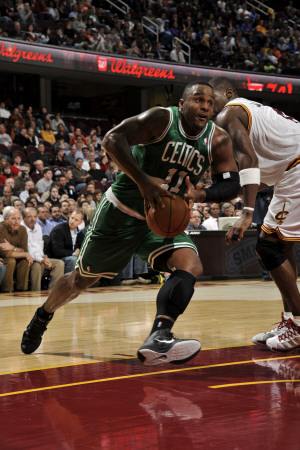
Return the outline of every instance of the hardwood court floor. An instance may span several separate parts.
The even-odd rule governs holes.
[[[267,330],[280,319],[281,305],[280,296],[273,282],[240,281],[198,282],[193,299],[184,315],[180,317],[173,330],[180,338],[194,337],[201,341],[202,349],[198,356],[184,366],[166,364],[150,367],[142,366],[136,358],[136,351],[150,330],[155,310],[155,297],[159,287],[155,285],[91,289],[85,292],[76,300],[58,311],[45,334],[43,343],[33,355],[22,355],[20,348],[20,338],[35,309],[44,301],[46,293],[0,294],[1,329],[0,366],[0,450],[21,449],[113,449],[169,449],[277,450],[284,447],[294,450],[300,450],[300,350],[289,353],[272,353],[265,349],[251,345],[251,337],[258,332]]]

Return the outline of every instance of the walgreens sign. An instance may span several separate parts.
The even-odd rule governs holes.
[[[176,77],[174,74],[173,68],[166,68],[156,67],[155,63],[150,64],[145,61],[141,62],[129,60],[124,58],[120,59],[115,58],[111,57],[104,57],[97,55],[98,70],[102,72],[107,71],[120,74],[131,75],[137,78],[145,77],[146,78],[151,78],[170,79],[174,80]]]

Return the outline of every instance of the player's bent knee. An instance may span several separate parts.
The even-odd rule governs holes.
[[[73,280],[73,285],[76,290],[81,291],[95,284],[100,277],[87,277],[83,275],[81,275],[77,268],[72,272]]]
[[[256,252],[258,256],[268,271],[273,270],[277,268],[287,260],[287,256],[284,252],[283,242],[276,242],[259,237],[256,246]]]

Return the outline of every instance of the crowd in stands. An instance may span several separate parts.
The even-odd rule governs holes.
[[[130,12],[124,14],[113,8],[108,10],[108,2],[96,0],[66,1],[56,0],[33,0],[28,2],[21,0],[3,0],[0,9],[0,36],[44,44],[96,52],[187,63],[187,58],[177,38],[191,46],[192,64],[251,71],[296,75],[300,75],[300,9],[290,0],[284,3],[268,0],[264,0],[268,7],[265,14],[242,0],[202,0],[179,1],[173,0],[126,0]],[[142,24],[142,17],[150,19],[149,26],[146,30]],[[155,34],[151,30],[151,22],[154,23],[153,30],[158,30],[158,42]]]

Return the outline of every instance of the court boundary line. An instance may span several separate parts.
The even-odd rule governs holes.
[[[132,359],[137,359],[137,356],[130,356],[126,357],[106,360],[89,361],[66,364],[37,368],[27,369],[17,371],[7,372],[0,373],[0,376],[10,375],[35,371],[44,370],[48,370],[65,367],[70,367],[78,365],[78,366],[82,365],[98,363],[107,363],[116,361],[120,361]],[[249,347],[254,346],[254,344],[250,344],[248,345],[226,346],[221,347],[209,348],[201,348],[201,352],[211,350],[216,350],[230,348]],[[38,355],[40,354],[36,354],[34,355]]]
[[[110,381],[125,380],[123,379],[129,380],[134,378],[155,375],[183,372],[204,369],[208,368],[230,366],[244,364],[254,363],[258,361],[267,361],[271,358],[266,359],[250,360],[225,363],[202,366],[198,366],[178,369],[174,369],[156,372],[151,372],[139,374],[127,375],[118,377],[106,378],[85,381],[65,384],[61,385],[56,385],[20,391],[13,391],[1,394],[0,393],[0,397],[5,397],[14,395],[18,395],[49,390],[91,384],[105,382]],[[295,355],[284,357],[272,358],[272,360],[285,359],[300,358],[300,355]],[[285,382],[289,382],[291,380],[284,380]],[[253,385],[257,382],[252,382]],[[207,387],[212,388],[212,385]]]
[[[209,388],[214,389],[232,387],[246,386],[250,385],[267,384],[277,383],[300,382],[300,379],[296,379],[290,380],[286,379],[288,380],[269,380],[253,382],[235,383],[224,385],[218,385],[208,386]]]

